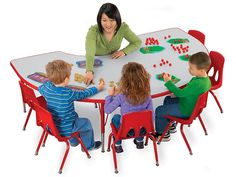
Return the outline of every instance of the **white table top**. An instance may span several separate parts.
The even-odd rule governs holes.
[[[206,47],[196,39],[187,33],[180,29],[176,28],[172,28],[168,29],[139,35],[142,41],[141,47],[147,47],[152,45],[145,46],[146,38],[152,37],[159,40],[159,45],[164,47],[165,49],[160,52],[149,54],[143,54],[138,50],[126,56],[116,60],[112,59],[110,55],[106,56],[100,56],[94,57],[99,59],[103,61],[103,66],[94,68],[95,76],[95,86],[100,78],[104,79],[106,83],[106,88],[102,91],[95,95],[89,98],[89,100],[104,100],[107,95],[107,90],[109,87],[109,81],[119,82],[121,74],[121,70],[124,64],[132,61],[137,62],[143,64],[146,69],[151,75],[151,95],[154,97],[161,93],[166,92],[167,90],[163,82],[156,79],[156,75],[165,72],[169,73],[172,75],[176,76],[181,79],[176,85],[181,86],[187,83],[192,77],[188,71],[188,62],[184,61],[179,58],[180,55],[184,55],[183,53],[179,54],[178,52],[173,50],[169,43],[167,41],[172,38],[182,38],[186,38],[190,41],[181,45],[185,46],[189,46],[188,52],[184,54],[191,55],[197,52],[202,51],[208,53]],[[84,83],[79,83],[74,80],[74,73],[79,73],[84,75],[85,71],[85,68],[79,68],[75,62],[80,61],[86,60],[84,56],[80,56],[66,53],[59,51],[54,52],[26,57],[12,60],[11,64],[18,74],[28,82],[33,85],[37,87],[41,84],[26,77],[36,72],[41,72],[46,73],[45,69],[45,65],[50,61],[57,59],[61,59],[73,64],[70,85],[76,85],[86,87]],[[167,65],[160,66],[161,59],[167,60],[172,63],[171,67]],[[181,44],[174,44],[174,46],[178,46]],[[168,34],[172,37],[168,38]],[[164,38],[166,35],[167,39]],[[153,66],[155,63],[156,67]]]

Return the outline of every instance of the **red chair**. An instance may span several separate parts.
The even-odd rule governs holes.
[[[211,51],[209,55],[211,59],[211,65],[208,71],[208,75],[211,69],[212,70],[214,71],[212,75],[210,76],[209,77],[211,81],[212,86],[210,92],[213,96],[222,114],[223,112],[223,110],[216,96],[213,92],[213,90],[215,90],[221,87],[222,86],[223,76],[224,61],[225,61],[224,57],[219,53],[215,51]]]
[[[202,44],[205,44],[205,36],[202,32],[195,30],[189,30],[188,33],[189,34],[200,41]]]
[[[47,137],[46,137],[48,134],[54,136],[60,142],[65,142],[66,144],[66,150],[60,167],[59,172],[61,175],[63,167],[70,149],[69,139],[72,137],[76,137],[78,141],[81,145],[88,158],[92,158],[91,157],[86,148],[84,144],[79,136],[79,132],[77,132],[73,133],[70,137],[62,137],[59,133],[54,123],[51,113],[46,110],[46,109],[42,107],[37,104],[35,104],[36,118],[38,126],[39,124],[43,129],[43,130],[39,143],[37,147],[36,154],[37,156],[40,147],[44,139],[44,142]]]
[[[21,90],[23,103],[24,105],[27,104],[30,108],[24,124],[23,129],[24,130],[25,130],[30,117],[31,113],[34,108],[34,104],[32,103],[36,103],[44,106],[45,107],[46,107],[46,103],[45,99],[41,96],[37,97],[36,96],[33,89],[26,85],[23,81],[19,81],[19,83]],[[25,109],[25,106],[24,107]]]
[[[125,114],[122,118],[122,122],[119,129],[116,129],[114,125],[111,123],[112,132],[110,133],[108,141],[108,147],[107,151],[110,151],[110,146],[111,146],[113,154],[115,173],[118,173],[115,146],[116,142],[119,140],[134,138],[140,137],[139,133],[142,128],[145,128],[146,132],[146,133],[141,136],[146,137],[146,141],[145,144],[146,146],[148,142],[148,138],[150,138],[153,142],[155,157],[157,167],[159,165],[158,160],[158,156],[156,142],[155,136],[151,135],[155,133],[153,124],[152,115],[152,111],[143,111],[141,112],[136,112]],[[128,133],[132,128],[134,131],[134,136],[128,136],[127,138]],[[112,137],[114,137],[112,145],[111,144]]]
[[[168,130],[172,122],[176,121],[176,123],[180,123],[180,131],[185,142],[189,151],[190,155],[192,155],[193,154],[190,146],[184,133],[183,128],[184,125],[191,125],[194,119],[198,118],[200,122],[205,133],[205,135],[207,135],[207,131],[205,127],[201,117],[200,115],[204,108],[206,107],[207,103],[208,92],[206,92],[199,96],[198,101],[197,101],[194,109],[191,115],[188,119],[183,119],[176,117],[167,115],[163,118],[166,118],[170,120],[163,133],[162,134],[162,135],[158,141],[158,144],[160,144],[165,134]]]

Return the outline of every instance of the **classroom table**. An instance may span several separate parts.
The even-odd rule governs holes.
[[[112,59],[111,55],[101,56],[95,56],[94,76],[95,84],[96,86],[100,78],[104,79],[106,83],[106,88],[97,94],[80,101],[85,102],[89,102],[98,104],[100,112],[101,122],[101,130],[102,152],[104,152],[104,146],[105,126],[106,124],[104,108],[105,98],[108,95],[107,90],[110,84],[119,82],[123,65],[129,62],[137,62],[143,64],[146,69],[151,75],[150,81],[152,98],[160,97],[170,93],[165,86],[161,74],[165,72],[174,76],[172,78],[178,87],[185,85],[192,77],[188,71],[188,58],[193,54],[200,51],[208,53],[207,48],[195,38],[179,28],[170,28],[140,35],[139,36],[142,41],[140,49],[119,59]],[[86,70],[84,66],[85,56],[66,53],[59,51],[30,56],[11,60],[10,64],[17,75],[20,79],[33,88],[37,90],[38,86],[42,84],[31,79],[28,76],[37,72],[46,73],[45,66],[48,62],[57,59],[62,59],[72,64],[72,69],[70,83],[68,84],[76,86],[86,87],[85,83],[80,83],[74,80],[75,74],[78,73],[84,75]]]

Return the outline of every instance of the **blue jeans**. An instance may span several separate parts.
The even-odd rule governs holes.
[[[180,112],[179,103],[179,99],[178,97],[174,98],[169,97],[171,96],[166,96],[168,97],[165,97],[164,102],[162,106],[158,106],[155,111],[155,125],[156,133],[161,134],[163,134],[162,133],[166,127],[169,121],[170,120],[163,117],[166,115],[168,115],[177,117],[181,118],[186,119],[189,117],[184,115]]]
[[[72,133],[77,132],[81,133],[80,134],[80,137],[82,140],[87,149],[90,150],[94,147],[94,134],[92,126],[90,120],[86,118],[77,118],[74,123],[72,131]],[[79,142],[78,141],[76,138],[72,138],[68,141],[70,141],[71,146],[77,146]]]
[[[118,129],[119,129],[121,122],[121,115],[117,114],[115,114],[112,118],[112,120],[111,120],[114,126]],[[136,135],[135,134],[134,130],[131,129],[128,133],[127,137],[132,136]],[[140,133],[140,135],[144,135],[146,132],[147,131],[143,128],[141,128]],[[138,140],[136,141],[143,141],[143,137],[139,137],[134,139]],[[121,145],[122,141],[120,140],[119,139],[116,143],[116,145]]]

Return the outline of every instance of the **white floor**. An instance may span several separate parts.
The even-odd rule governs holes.
[[[119,176],[184,176],[234,176],[235,158],[235,119],[234,104],[229,102],[235,98],[233,83],[234,79],[233,71],[236,63],[234,53],[235,29],[232,25],[235,11],[231,2],[220,1],[208,2],[204,0],[194,1],[180,0],[176,2],[171,0],[164,1],[150,0],[137,2],[133,1],[128,2],[123,0],[117,1],[113,0],[120,10],[123,21],[126,21],[135,33],[140,34],[172,27],[178,27],[184,30],[193,29],[198,29],[206,34],[206,45],[209,50],[217,50],[225,56],[224,78],[223,86],[215,92],[221,103],[225,113],[221,114],[212,96],[209,94],[208,105],[202,114],[203,119],[208,131],[208,136],[205,136],[199,122],[195,121],[191,128],[185,127],[186,134],[193,151],[193,156],[189,154],[179,131],[172,135],[170,142],[161,144],[158,149],[160,167],[155,166],[153,147],[151,143],[142,150],[137,150],[130,139],[123,142],[124,153],[118,155]],[[27,0],[18,1],[10,0],[4,2],[0,1],[0,67],[1,85],[0,89],[1,117],[0,129],[1,133],[0,159],[1,165],[0,176],[33,176],[37,177],[48,176],[56,176],[65,149],[65,145],[56,141],[55,138],[49,137],[46,146],[41,148],[38,156],[34,155],[37,143],[41,133],[41,129],[35,126],[35,114],[33,113],[25,132],[21,130],[26,116],[23,111],[18,83],[18,79],[9,64],[11,59],[59,50],[76,54],[84,54],[84,41],[88,27],[96,22],[96,15],[99,8],[104,1],[55,1],[57,0],[35,2]],[[91,152],[92,159],[87,159],[84,153],[80,152],[80,147],[71,148],[61,176],[115,176],[111,151],[103,153],[99,150]],[[90,118],[95,130],[95,138],[100,140],[100,125],[98,111],[93,104],[84,104],[78,103],[78,110],[79,114]],[[162,99],[154,100],[154,106],[161,104]],[[110,130],[109,121],[106,130],[106,140]]]

